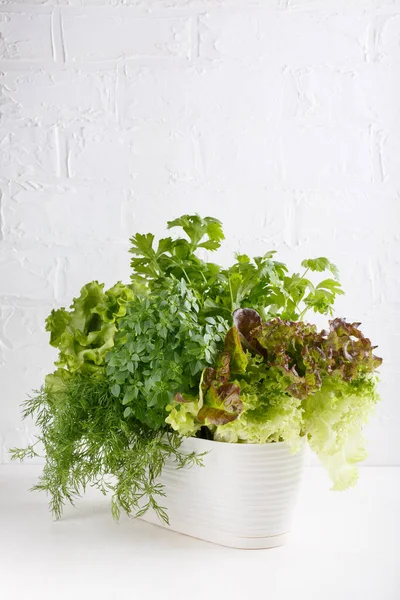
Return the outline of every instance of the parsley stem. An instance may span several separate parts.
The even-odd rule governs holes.
[[[308,309],[308,307],[306,307],[299,316],[298,320],[301,321],[304,315],[307,311]],[[304,272],[301,277],[301,279],[305,279],[304,278],[310,269],[308,267]],[[296,304],[293,310],[294,313],[297,310],[300,300],[296,303]]]
[[[189,283],[190,285],[191,281],[186,272],[185,268],[182,265],[181,267],[183,272],[185,276],[188,283]]]
[[[301,321],[302,321],[302,320],[304,316],[307,312],[309,309],[310,308],[306,306],[302,312],[300,313],[299,318],[298,320]]]
[[[228,277],[229,288],[231,301],[231,312],[233,313],[235,309],[233,295],[231,283],[230,277]]]
[[[200,272],[203,278],[205,284],[208,285],[208,282],[202,270],[200,270]]]

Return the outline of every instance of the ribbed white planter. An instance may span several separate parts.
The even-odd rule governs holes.
[[[306,444],[297,454],[292,454],[285,443],[272,443],[262,445],[223,443],[187,437],[180,448],[184,452],[208,453],[203,458],[204,465],[176,470],[173,460],[167,462],[159,480],[165,487],[166,497],[161,500],[168,512],[170,526],[163,525],[155,514],[150,511],[144,515],[143,520],[172,529],[177,532],[219,544],[239,548],[269,548],[283,544],[291,527],[291,520],[302,477],[306,453]]]

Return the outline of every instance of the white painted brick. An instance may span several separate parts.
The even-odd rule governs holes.
[[[41,125],[31,125],[13,128],[10,122],[7,127],[0,126],[0,153],[1,177],[18,179],[19,178],[25,179],[56,175],[58,167],[58,158],[56,146],[56,133],[54,129],[42,127]]]
[[[46,126],[53,124],[65,126],[75,122],[90,123],[98,121],[116,123],[115,104],[116,70],[112,70],[83,72],[75,69],[58,71],[54,68],[50,70],[19,71],[7,72],[0,76],[0,104],[3,119],[15,122],[26,120]]]
[[[217,128],[210,124],[199,125],[199,158],[206,180],[212,184],[218,186],[231,184],[236,185],[243,185],[249,181],[257,185],[274,185],[280,181],[280,169],[278,157],[279,141],[277,129],[268,120],[263,121],[251,120],[234,124],[230,121],[222,122]]]
[[[283,95],[291,95],[285,88],[285,82],[291,75],[276,68],[267,69],[247,68],[227,62],[221,61],[206,67],[172,67],[167,69],[162,67],[147,68],[129,66],[126,71],[126,79],[121,106],[121,114],[125,128],[133,125],[141,120],[165,122],[183,122],[196,126],[204,122],[211,122],[218,127],[218,122],[231,120],[237,122],[257,119],[261,115],[274,120],[281,114],[287,100]],[[298,96],[294,89],[291,93],[295,102]]]
[[[15,244],[21,241],[34,242],[39,239],[46,245],[83,245],[94,242],[101,244],[106,241],[127,240],[122,230],[122,208],[128,192],[118,189],[114,186],[108,187],[103,184],[92,183],[72,186],[68,184],[30,186],[22,184],[11,184],[10,192],[3,195],[2,210],[4,222],[3,232],[5,240]],[[79,218],[71,219],[71,215],[79,215]]]
[[[351,105],[353,115],[358,105],[365,115],[367,114],[366,107],[370,116],[370,122],[375,124],[376,126],[391,129],[400,123],[400,79],[399,75],[400,69],[399,64],[375,63],[366,65],[361,69],[357,70],[354,76],[354,82],[357,87],[357,103],[354,96]],[[346,106],[342,105],[343,112],[346,112]]]
[[[150,123],[142,122],[133,129],[134,143],[130,169],[133,175],[135,189],[140,189],[144,201],[148,190],[163,189],[169,185],[173,185],[178,182],[190,182],[195,183],[202,175],[202,159],[197,137],[189,128],[177,126],[172,127],[165,123]]]
[[[378,149],[380,149],[382,177],[382,182],[396,186],[398,190],[400,186],[400,124],[398,121],[395,128],[393,127],[388,130],[382,130],[378,133],[377,138]]]
[[[68,170],[71,177],[84,180],[107,181],[119,184],[123,182],[128,186],[132,176],[133,162],[133,146],[136,138],[133,131],[108,128],[93,124],[88,124],[76,130],[67,131]]]
[[[34,350],[37,345],[43,345],[44,339],[50,335],[45,330],[45,319],[48,315],[51,309],[51,305],[33,306],[25,306],[17,302],[13,304],[2,304],[0,299],[0,338],[4,351],[15,351]],[[55,351],[50,349],[49,354],[54,357]]]
[[[375,68],[369,64],[363,69],[354,70],[345,68],[339,69],[327,66],[308,67],[291,71],[292,78],[287,80],[285,118],[293,117],[297,123],[310,124],[321,126],[342,124],[351,126],[357,123],[361,126],[367,126],[374,120],[374,114],[369,95],[365,93],[360,80],[360,73],[365,72],[364,81],[368,83],[372,81],[371,72]],[[375,97],[379,94],[375,93]]]
[[[0,343],[3,359],[0,363],[0,379],[2,387],[2,401],[0,405],[0,417],[3,457],[3,462],[7,461],[8,448],[23,445],[33,442],[33,429],[31,421],[21,422],[21,414],[20,403],[26,400],[33,390],[40,388],[47,373],[52,371],[57,352],[48,343],[49,335],[45,330],[45,320],[51,309],[51,305],[26,306],[15,304],[3,304],[0,309]]]
[[[86,60],[90,61],[138,57],[187,57],[189,50],[190,22],[185,18],[139,18],[132,14],[127,7],[113,10],[63,12],[62,23],[67,59],[74,61]]]
[[[265,0],[150,0],[114,0],[83,0],[83,5],[98,6],[107,4],[127,6],[136,8],[150,13],[157,10],[163,9],[174,10],[172,9],[183,10],[194,10],[199,11],[223,8],[230,8],[238,6],[244,7],[265,6]],[[268,8],[273,10],[282,6],[282,0],[268,0]],[[81,0],[69,0],[70,3],[79,3]]]
[[[400,61],[400,14],[397,13],[386,17],[379,20],[376,30],[376,59],[385,62]]]
[[[283,97],[284,81],[288,75],[275,69],[267,70],[237,68],[228,63],[219,63],[208,68],[166,69],[142,69],[128,68],[126,86],[121,112],[123,124],[134,128],[135,172],[134,189],[146,186],[159,189],[177,181],[207,182],[217,185],[228,185],[252,182],[256,184],[268,184],[276,179],[278,168],[276,162],[276,120],[280,118],[285,101]],[[293,91],[294,101],[298,96]]]
[[[19,244],[17,251],[3,241],[2,244],[2,251],[0,257],[0,296],[19,298],[29,298],[35,300],[52,299],[54,295],[55,283],[57,275],[58,264],[55,256],[45,248],[36,246],[27,248]]]
[[[27,13],[7,12],[0,12],[0,60],[30,60],[34,61],[49,60],[53,59],[50,13]]]
[[[264,10],[249,11],[237,11],[230,14],[220,13],[210,14],[201,18],[200,56],[210,59],[228,58],[238,62],[252,63],[265,62],[296,67],[327,64],[337,66],[363,62],[365,58],[367,29],[369,21],[367,17],[342,14],[327,17],[316,13],[300,13],[289,11],[278,11],[274,13]]]
[[[347,12],[355,10],[364,11],[371,9],[389,10],[391,9],[400,10],[400,0],[335,0],[334,4],[332,0],[287,0],[287,9],[319,10],[331,13]]]
[[[288,124],[280,130],[279,142],[280,168],[281,181],[283,185],[299,189],[316,188],[341,189],[345,186],[351,184],[361,185],[373,182],[373,173],[370,142],[370,132],[366,129],[343,127],[314,127],[296,126]]]
[[[343,252],[347,253],[347,243],[351,240],[353,244],[352,255],[361,262],[367,248],[372,257],[388,242],[395,243],[398,235],[398,225],[397,220],[400,201],[400,193],[390,193],[372,189],[367,192],[342,190],[330,192],[309,190],[302,193],[297,193],[296,224],[296,230],[298,234],[299,243],[304,244],[314,239],[316,228],[324,231],[323,245],[330,244],[329,252],[334,245],[342,248]]]

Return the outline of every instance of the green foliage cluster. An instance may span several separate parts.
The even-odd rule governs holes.
[[[207,367],[203,372],[197,397],[189,397],[179,392],[168,408],[167,422],[177,431],[186,435],[196,435],[205,424],[216,441],[262,443],[284,441],[296,449],[302,437],[306,437],[311,447],[328,469],[335,489],[345,489],[357,481],[357,463],[366,456],[361,424],[365,423],[378,399],[375,371],[383,360],[374,355],[370,340],[362,335],[357,323],[350,324],[342,319],[331,319],[329,331],[318,332],[315,326],[299,322],[284,321],[278,317],[265,323],[254,309],[238,309],[234,314],[235,324],[226,336],[224,350],[217,358],[215,368]]]
[[[126,314],[120,321],[113,351],[108,354],[106,372],[111,384],[111,392],[116,398],[120,398],[125,408],[124,415],[127,419],[132,415],[142,423],[154,429],[165,427],[165,409],[178,390],[188,393],[197,390],[200,374],[207,365],[212,363],[217,354],[227,328],[225,320],[220,317],[200,319],[197,299],[184,280],[178,281],[171,277],[162,285],[154,289],[151,299],[147,296],[137,296],[130,304]]]
[[[240,253],[228,269],[201,257],[219,248],[224,237],[221,223],[216,218],[185,215],[167,223],[168,229],[181,228],[180,237],[165,237],[156,242],[153,233],[137,234],[131,238],[131,282],[127,285],[119,282],[105,292],[104,285],[94,280],[84,286],[69,308],[53,309],[46,322],[51,345],[59,350],[55,372],[47,376],[43,388],[25,403],[23,417],[33,417],[39,429],[38,442],[27,448],[13,450],[13,456],[20,459],[35,455],[40,444],[44,447],[46,465],[36,489],[50,493],[50,507],[58,518],[66,501],[73,502],[90,484],[112,495],[112,513],[117,518],[121,510],[140,515],[152,507],[164,521],[167,517],[160,501],[164,492],[156,480],[167,458],[174,458],[178,467],[197,463],[201,458],[181,453],[180,446],[183,436],[194,435],[222,441],[263,443],[285,440],[294,447],[304,435],[328,467],[338,488],[354,481],[354,471],[343,472],[354,458],[355,447],[358,461],[363,453],[351,440],[359,435],[360,424],[377,397],[372,374],[379,362],[371,353],[370,343],[356,326],[335,319],[328,335],[303,322],[307,310],[331,316],[336,297],[342,293],[336,267],[325,257],[303,260],[303,273],[290,274],[286,265],[276,260],[274,250],[254,259]],[[311,274],[325,273],[319,283],[312,282]],[[342,463],[338,458],[342,451],[350,458]]]
[[[126,308],[129,302],[133,300],[134,294],[132,288],[119,282],[104,293],[104,284],[94,281],[83,286],[79,297],[74,298],[69,311],[64,308],[53,309],[46,321],[46,329],[50,334],[50,344],[59,350],[58,358],[55,363],[58,368],[55,373],[46,376],[46,385],[55,389],[63,387],[66,380],[74,373],[91,376],[103,372],[106,355],[114,345],[114,339],[118,326],[118,320],[126,314]]]
[[[21,459],[37,455],[36,446],[43,445],[46,457],[46,462],[41,477],[33,489],[46,492],[51,496],[49,506],[56,518],[61,517],[65,501],[73,504],[89,484],[105,494],[111,494],[111,507],[113,516],[118,519],[121,510],[139,516],[152,507],[161,519],[168,522],[168,518],[160,500],[164,493],[157,479],[167,459],[172,458],[176,461],[177,467],[190,466],[201,461],[201,456],[180,453],[180,437],[174,432],[157,432],[131,418],[128,423],[123,415],[123,408],[111,393],[108,380],[103,376],[89,377],[79,374],[68,379],[63,389],[55,391],[47,386],[25,402],[23,412],[24,418],[35,416],[40,433],[34,445],[27,448],[14,450],[14,458]]]
[[[152,291],[154,284],[172,276],[179,280],[183,278],[195,294],[198,300],[202,314],[222,316],[230,322],[232,313],[236,308],[247,307],[255,309],[265,318],[279,316],[284,319],[298,320],[303,318],[309,309],[321,314],[332,314],[333,305],[337,295],[343,294],[338,278],[338,269],[325,257],[304,260],[301,264],[305,270],[301,275],[297,273],[289,275],[287,266],[283,263],[274,260],[275,251],[270,251],[261,257],[250,258],[244,254],[237,254],[235,263],[230,268],[224,268],[214,263],[201,260],[195,253],[200,249],[217,250],[224,238],[221,223],[210,216],[203,219],[196,215],[185,215],[168,223],[168,229],[181,227],[189,239],[179,237],[174,240],[170,237],[161,239],[155,248],[153,234],[137,234],[131,238],[131,252],[134,256],[130,263],[133,269],[132,282],[138,289]],[[314,285],[307,276],[309,272],[329,272],[331,276]]]

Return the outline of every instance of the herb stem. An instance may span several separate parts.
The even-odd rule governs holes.
[[[233,313],[235,309],[234,301],[233,297],[233,293],[231,283],[230,277],[228,277],[228,281],[230,294],[231,304],[231,312]]]

